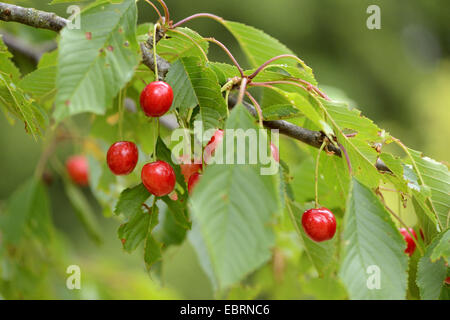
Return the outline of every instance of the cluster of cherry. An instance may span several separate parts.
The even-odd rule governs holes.
[[[176,175],[171,165],[164,161],[158,160],[144,165],[141,172],[141,179],[143,184],[150,193],[157,197],[169,195],[173,200],[177,200],[177,195],[173,192],[176,182]],[[302,225],[305,232],[312,240],[319,242],[332,239],[336,231],[336,220],[334,214],[328,209],[323,207],[309,209],[302,214]],[[142,92],[140,98],[141,108],[148,117],[159,117],[165,114],[171,107],[173,100],[173,91],[170,85],[162,81],[154,81],[147,85]],[[134,142],[126,141],[118,141],[111,145],[107,153],[107,164],[113,174],[118,175],[127,175],[133,171],[138,161],[138,149]],[[67,169],[73,181],[81,185],[88,185],[88,164],[86,158],[80,155],[69,158],[66,163]],[[188,162],[180,165],[181,172],[188,186],[188,191],[190,195],[202,175],[202,164]],[[223,139],[224,132],[219,128],[212,137],[205,148],[205,152],[211,155]],[[407,243],[406,253],[412,255],[416,246],[411,236],[404,228],[400,230]],[[273,158],[279,163],[279,150],[272,142],[270,146]],[[414,230],[410,229],[411,234],[415,235]]]

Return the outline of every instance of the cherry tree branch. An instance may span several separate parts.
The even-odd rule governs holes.
[[[37,28],[46,29],[58,32],[67,24],[68,20],[58,16],[56,14],[38,10],[33,8],[26,8],[6,3],[0,2],[0,20],[16,22],[31,26]]]
[[[58,32],[67,24],[68,20],[60,17],[53,13],[46,12],[30,8],[25,8],[0,2],[0,20],[17,22],[38,28],[42,28],[51,30]],[[274,121],[264,121],[263,123],[266,128],[274,129],[278,129],[280,133],[317,148],[321,147],[325,137],[321,132],[306,129],[283,120],[276,120]],[[147,67],[153,71],[155,70],[155,63],[153,55],[153,38],[150,36],[148,40],[140,44],[142,53],[143,62]],[[158,66],[158,75],[163,80],[170,67],[170,63],[156,54],[156,62]],[[343,156],[340,148],[329,142],[324,148],[327,152],[332,153],[340,157]],[[375,165],[379,171],[391,172],[387,166],[379,159]],[[257,111],[252,105],[242,100],[245,107],[249,110],[252,115],[257,116]],[[234,106],[238,101],[236,96],[230,95],[228,101],[230,106]],[[165,35],[160,29],[156,34],[156,43]]]

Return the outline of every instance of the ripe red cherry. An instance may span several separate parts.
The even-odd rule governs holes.
[[[180,164],[180,167],[182,175],[183,175],[186,182],[186,183],[188,182],[190,177],[195,173],[197,173],[201,170],[202,166],[201,164],[197,164],[191,163],[193,164]]]
[[[416,246],[416,245],[410,234],[409,234],[405,228],[401,228],[400,231],[400,232],[403,236],[407,244],[407,247],[404,252],[408,254],[410,256],[414,253]],[[417,239],[417,236],[415,232],[412,228],[409,228],[410,233]]]
[[[188,183],[190,177],[193,173],[198,172],[202,169],[202,164],[200,163],[194,163],[189,155],[184,155],[180,157],[180,166],[181,172],[184,177],[185,182]]]
[[[66,162],[66,168],[73,182],[74,182],[82,186],[84,186],[88,185],[88,163],[87,158],[81,155],[76,155],[68,158]]]
[[[279,151],[277,147],[272,143],[270,145],[272,156],[276,162],[279,162]]]
[[[448,285],[450,285],[450,277],[446,277],[446,278],[444,282]]]
[[[163,161],[156,161],[154,162],[145,164],[142,169],[141,174],[141,178],[144,185],[150,193],[156,196],[163,196],[168,194],[172,192],[175,186],[176,179],[174,171],[172,167],[167,163]]]
[[[198,182],[200,178],[202,175],[197,172],[195,173],[193,173],[189,179],[188,184],[188,190],[189,194],[191,194],[195,186]]]
[[[126,175],[132,172],[137,164],[138,158],[138,150],[136,146],[133,142],[125,141],[120,141],[111,145],[107,153],[107,163],[111,171],[116,175]]]
[[[222,142],[224,134],[224,130],[218,129],[211,138],[204,150],[204,159],[207,163],[209,161],[211,157],[218,145]]]
[[[309,237],[314,241],[319,242],[327,240],[332,239],[335,233],[336,229],[336,220],[334,215],[331,211],[326,208],[322,207],[317,209],[316,208],[310,209],[304,212],[302,218],[302,225],[304,230]]]
[[[159,117],[165,114],[170,108],[172,104],[173,100],[173,92],[171,86],[165,82],[161,81],[154,81],[147,85],[141,93],[140,98],[140,104],[143,110],[147,116],[152,117]]]

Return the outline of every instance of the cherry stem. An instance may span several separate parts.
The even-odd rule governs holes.
[[[156,0],[160,3],[164,10],[165,16],[165,22],[170,23],[170,16],[168,7],[164,1],[162,0]]]
[[[118,103],[119,121],[119,134],[120,140],[123,140],[123,125],[124,107],[124,89],[123,89],[119,91],[119,95],[118,99],[119,99]]]
[[[153,134],[154,140],[154,144],[153,157],[152,155],[153,161],[156,161],[156,149],[158,136],[157,133],[158,128],[157,127],[157,123],[154,123]],[[157,118],[152,118],[156,121],[155,122],[160,119]]]
[[[258,114],[259,125],[262,129],[263,127],[263,120],[262,111],[261,107],[254,97],[249,93],[251,92],[245,91],[245,93],[252,102],[255,107],[256,110]]]
[[[237,104],[239,104],[243,102],[243,100],[246,90],[248,81],[247,77],[243,77],[245,78],[242,78],[240,87],[239,94],[237,101]]]
[[[293,78],[292,80],[299,82],[306,85],[308,90],[310,88],[312,89],[320,96],[326,100],[328,101],[332,100],[329,97],[316,86],[312,84],[305,80],[298,78]]]
[[[158,15],[159,16],[159,20],[162,22],[163,22],[163,18],[160,11],[159,10],[150,0],[145,0],[147,3],[151,5]]]
[[[194,19],[203,17],[212,19],[222,24],[224,20],[220,17],[216,15],[208,13],[198,13],[196,14],[195,14],[185,18],[174,24],[173,24],[171,28],[175,28],[178,27],[183,24]]]
[[[185,37],[191,41],[202,53],[207,63],[209,61],[206,53],[200,45],[191,37],[187,34],[181,31],[174,29],[170,30],[175,33],[177,33]]]
[[[339,147],[342,151],[343,155],[344,154],[349,171],[349,175],[352,176],[353,172],[351,162],[348,154],[346,149],[343,145],[338,142],[339,143],[337,143]]]
[[[283,54],[285,55],[280,55],[272,58],[268,60],[255,70],[249,77],[249,79],[253,79],[255,77],[273,62],[280,59],[285,58],[290,58],[295,60],[301,64],[304,69],[308,68],[307,67],[303,60],[294,55],[288,54]],[[323,98],[327,100],[331,99],[316,86],[312,84],[305,80],[298,78],[293,78],[292,80],[299,82],[307,86],[307,88],[311,88],[312,89]]]
[[[326,144],[326,139],[324,139],[320,148],[319,149],[316,159],[315,170],[315,207],[316,209],[319,208],[318,197],[318,186],[319,170],[319,166],[320,156],[327,143]]]
[[[227,119],[229,116],[229,104],[228,100],[229,98],[230,90],[226,90],[225,93],[225,100],[227,108]]]
[[[289,81],[281,80],[274,80],[276,81],[257,82],[251,82],[250,85],[253,86],[260,86],[267,87],[273,89],[274,89],[274,87],[270,85],[275,84],[273,85],[280,84],[288,84],[296,86],[302,89],[307,92],[309,92],[306,87],[298,83],[293,82]]]
[[[156,35],[157,29],[159,25],[158,23],[154,25],[153,36],[153,49],[154,63],[155,61],[154,66],[155,70],[154,70],[156,82],[157,81],[159,80],[158,69],[157,57],[156,48]]]
[[[216,44],[224,50],[230,58],[234,64],[238,69],[242,79],[243,78],[245,77],[243,70],[235,58],[231,53],[227,47],[219,41],[214,38],[203,38],[207,41],[212,42]]]
[[[288,54],[284,54],[282,55],[276,56],[270,59],[265,62],[252,73],[249,77],[251,79],[252,79],[258,74],[265,69],[268,65],[277,60],[284,58],[290,58],[295,60],[301,64],[303,68],[306,68],[307,67],[303,60],[294,55]]]

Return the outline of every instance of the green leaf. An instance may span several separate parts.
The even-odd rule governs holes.
[[[167,81],[172,87],[174,92],[181,92],[176,96],[177,100],[175,102],[176,106],[180,107],[183,101],[179,99],[187,99],[186,107],[193,108],[197,103],[200,107],[200,118],[203,122],[203,126],[204,130],[215,128],[220,128],[227,114],[227,106],[221,92],[221,88],[215,73],[209,68],[205,66],[201,59],[194,57],[180,58],[182,66],[176,63],[174,72],[170,70],[168,76]],[[191,95],[194,91],[195,97]],[[181,110],[185,110],[183,105]]]
[[[22,89],[18,87],[15,83],[9,81],[5,76],[0,73],[0,105],[6,114],[12,114],[18,119],[24,122],[26,131],[32,134],[35,139],[38,135],[42,135],[43,129],[47,126],[48,120],[46,114],[39,106],[35,104],[33,100],[24,93]]]
[[[350,178],[346,170],[346,163],[336,156],[323,153],[320,158],[319,166],[318,195],[320,205],[329,208],[338,208],[344,211],[346,206],[346,201],[348,193],[348,189],[350,184]],[[293,179],[292,184],[296,200],[301,203],[314,201],[315,195],[315,160],[312,158],[317,156],[318,149],[311,151],[313,157],[306,159],[297,165],[293,172]]]
[[[297,117],[302,116],[302,113],[296,108],[291,105],[287,104],[279,104],[275,105],[272,105],[263,109],[262,108],[262,112],[264,120],[269,120],[267,121],[273,120],[288,119]]]
[[[151,195],[142,183],[134,187],[126,189],[120,194],[119,200],[115,208],[114,213],[117,215],[123,214],[127,218],[131,217],[137,213],[142,212],[142,206],[148,199]]]
[[[166,34],[167,37],[159,41],[157,45],[157,53],[168,61],[172,62],[180,58],[185,57],[194,56],[199,58],[204,62],[206,62],[204,55],[199,48],[202,48],[206,55],[208,52],[209,43],[205,40],[196,32],[188,28],[180,27],[182,28],[176,28],[176,31],[169,30]]]
[[[174,208],[179,208],[177,203],[177,206],[170,208],[168,205],[166,210],[160,212],[159,218],[160,222],[154,233],[156,238],[160,241],[167,247],[171,245],[176,245],[180,244],[185,240],[188,229],[183,226],[178,222],[176,216],[180,213],[176,213]],[[162,200],[167,203],[167,201],[180,202],[171,200],[167,197],[163,197]],[[179,204],[179,206],[183,208],[182,210],[186,211],[185,205]],[[183,215],[188,213],[182,212]]]
[[[40,107],[36,105],[30,97],[26,95],[24,91],[19,86],[20,76],[20,72],[11,60],[12,56],[0,36],[0,109],[2,109],[7,119],[12,123],[15,121],[9,116],[12,115],[16,118],[25,123],[25,129],[35,137],[41,134],[47,123],[47,119],[45,114]]]
[[[379,134],[381,131],[371,120],[361,115],[361,111],[354,109],[349,108],[348,104],[342,102],[332,101],[328,101],[321,99],[321,100],[326,108],[328,113],[337,125],[343,130],[348,129],[356,132],[358,137],[361,138],[370,140],[373,142],[377,142],[382,140]]]
[[[53,1],[49,3],[51,5],[64,3],[75,2],[85,2],[90,0],[53,0]]]
[[[166,204],[168,208],[168,214],[172,216],[175,223],[176,223],[181,227],[185,229],[190,229],[191,227],[191,223],[189,220],[187,209],[185,204],[185,200],[183,203],[177,200],[177,201],[172,200],[167,196],[165,196],[161,198]]]
[[[295,92],[287,92],[277,87],[273,87],[275,91],[279,93],[283,97],[291,104],[304,114],[308,119],[312,121],[318,128],[329,136],[333,136],[333,131],[323,118],[316,108],[303,96]]]
[[[435,246],[430,257],[433,263],[434,262],[442,257],[448,265],[450,253],[450,229],[446,230],[441,236],[439,241]]]
[[[262,31],[250,26],[241,23],[223,20],[221,23],[232,33],[239,43],[250,63],[251,67],[257,67],[273,57],[284,54],[290,54],[294,55],[293,52],[277,40]],[[286,58],[277,60],[277,64],[282,64],[290,66],[295,66],[298,64],[295,60]],[[301,65],[305,71],[313,77],[312,70],[305,64]]]
[[[127,222],[121,225],[118,230],[118,237],[122,242],[124,250],[130,253],[136,249],[139,245],[146,237],[148,232],[148,228],[150,220],[150,214],[145,212],[140,208],[133,213],[130,217]]]
[[[438,226],[437,221],[433,214],[429,208],[425,203],[425,200],[421,197],[419,193],[416,193],[412,199],[413,206],[417,217],[419,222],[419,224],[424,233],[425,239],[424,239],[426,243],[429,243],[432,238],[438,233]]]
[[[329,101],[320,98],[317,100],[326,113],[326,116],[337,138],[337,141],[341,144],[347,152],[352,166],[353,172],[358,179],[367,186],[373,187],[377,186],[381,178],[379,173],[375,166],[376,162],[378,158],[378,154],[373,147],[374,143],[383,141],[379,133],[381,131],[372,121],[362,116],[358,110],[348,108],[346,104]],[[346,137],[347,129],[351,131],[347,133],[356,133],[356,136]],[[344,153],[342,157],[344,160]]]
[[[446,235],[442,233],[436,237],[427,249],[423,257],[419,261],[416,281],[420,291],[421,298],[425,300],[433,300],[438,299],[444,289],[444,282],[447,272],[447,268],[444,259],[439,259],[438,261],[432,262],[431,256],[432,256],[435,249],[440,243],[440,242]]]
[[[8,201],[5,210],[0,216],[0,227],[4,243],[18,244],[23,237],[28,235],[37,236],[43,241],[48,243],[53,231],[53,227],[50,215],[50,203],[47,191],[43,184],[35,179],[31,178],[16,190],[12,195]]]
[[[161,248],[161,244],[150,234],[149,233],[146,239],[144,251],[144,260],[148,271],[149,269],[150,271],[151,266],[158,261],[162,259]]]
[[[26,92],[30,93],[33,97],[37,99],[42,99],[54,95],[56,92],[56,80],[57,66],[50,66],[48,67],[39,68],[32,72],[28,74],[19,82],[19,86]]]
[[[1,70],[0,74],[6,75],[7,76],[14,82],[18,82],[20,78],[20,72],[19,70],[11,60],[13,56],[8,50],[7,46],[4,44],[2,35],[0,35],[0,70]]]
[[[427,157],[423,157],[421,153],[410,148],[409,151],[414,161],[413,166],[421,187],[431,190],[431,196],[426,195],[424,198],[425,205],[428,206],[437,218],[442,231],[449,227],[450,213],[450,176],[448,168],[445,165]]]
[[[56,108],[54,114],[55,120],[60,120],[70,115],[89,111],[98,114],[103,114],[120,90],[132,77],[139,60],[139,51],[135,33],[137,14],[135,0],[125,0],[119,4],[109,4],[101,3],[90,7],[81,14],[82,23],[80,29],[72,29],[64,28],[61,33],[58,61]]]
[[[171,109],[175,109],[179,111],[180,115],[186,117],[188,110],[192,109],[198,105],[197,97],[192,84],[186,71],[184,65],[180,59],[172,64],[166,77],[165,81],[170,84],[172,88],[177,88],[174,91],[174,97]]]
[[[274,237],[269,224],[273,214],[277,211],[277,192],[273,182],[273,176],[262,176],[257,165],[216,165],[208,165],[193,194],[190,202],[193,224],[193,228],[188,235],[196,250],[201,264],[215,288],[225,288],[239,281],[267,261],[271,255],[271,249],[274,244]],[[227,123],[227,128],[255,128],[254,119],[242,105],[238,105],[233,110]]]
[[[394,224],[389,214],[380,201],[373,192],[357,180],[353,179],[344,220],[344,235],[343,260],[339,274],[346,287],[351,299],[406,299],[408,259],[405,253],[405,241]],[[376,266],[380,273],[380,288],[369,289],[367,285],[370,276],[377,276],[366,272],[370,266]]]
[[[95,242],[100,243],[102,242],[101,231],[93,209],[88,201],[80,189],[70,182],[65,179],[64,184],[65,192],[79,219],[88,234]]]

